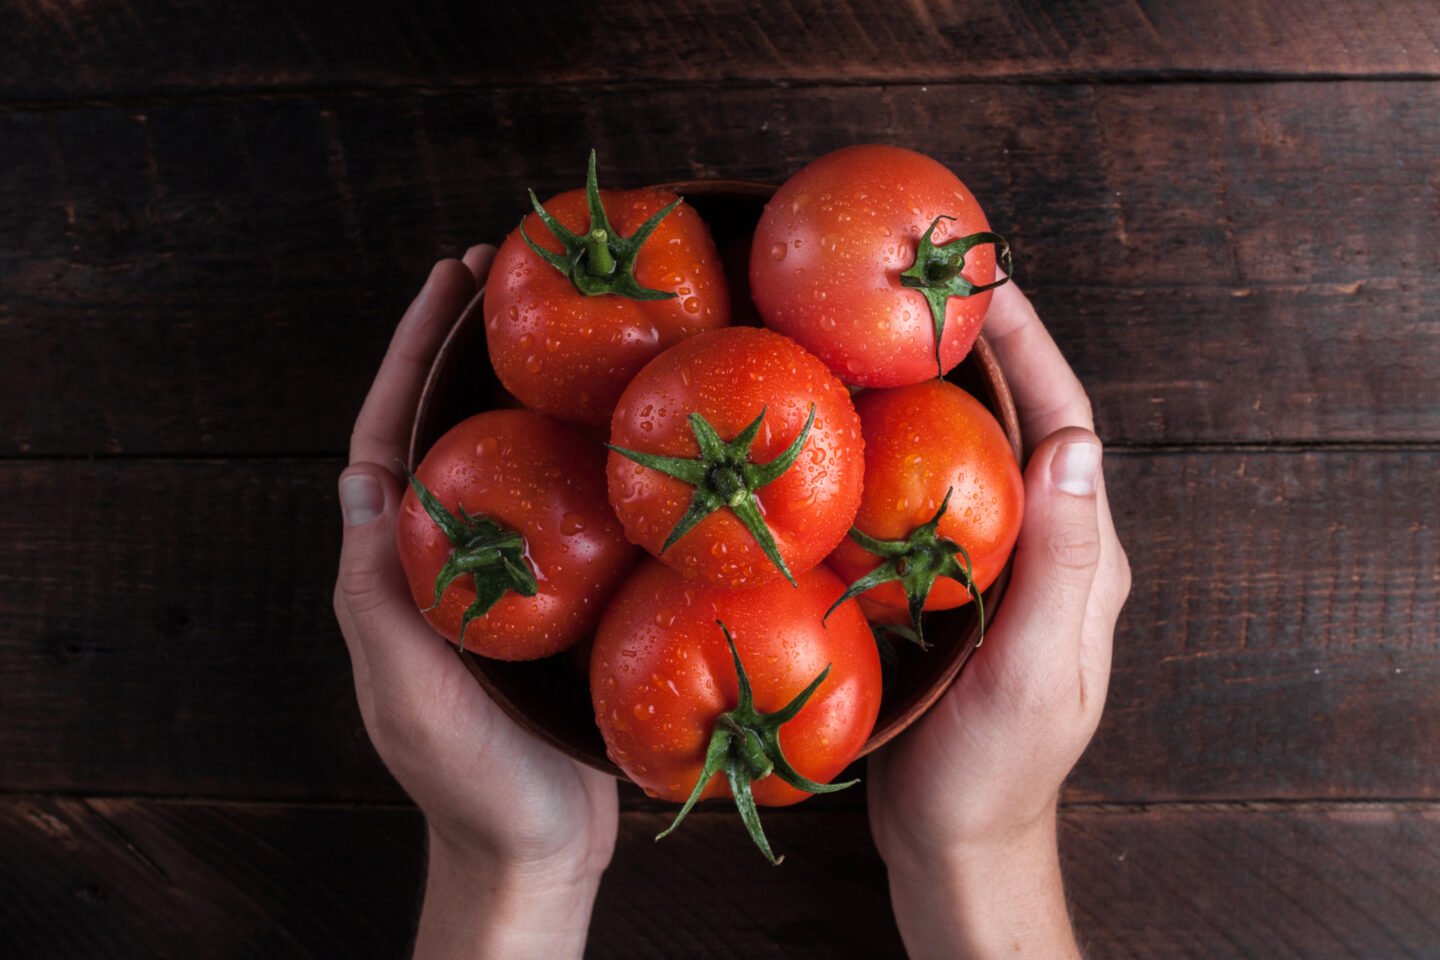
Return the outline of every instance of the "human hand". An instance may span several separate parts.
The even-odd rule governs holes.
[[[1129,566],[1113,525],[1100,469],[1101,451],[1086,393],[1024,296],[1012,282],[995,290],[984,330],[1010,380],[1030,456],[1025,475],[1025,514],[1005,603],[964,672],[922,720],[871,760],[868,779],[870,820],[877,848],[888,866],[896,918],[912,956],[987,956],[1007,950],[1028,956],[1076,956],[1061,889],[1055,835],[1060,786],[1089,742],[1100,719],[1108,681],[1114,625],[1131,586]]]
[[[334,604],[352,661],[359,707],[368,733],[386,766],[425,813],[431,847],[426,896],[415,956],[579,956],[599,878],[613,854],[618,818],[614,779],[574,761],[520,729],[479,687],[455,653],[418,612],[400,567],[396,544],[397,518],[404,487],[395,465],[403,460],[410,424],[426,374],[444,338],[487,274],[495,248],[477,245],[460,260],[441,260],[400,322],[351,434],[349,465],[338,482],[345,527]]]

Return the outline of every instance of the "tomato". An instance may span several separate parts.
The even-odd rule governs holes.
[[[612,760],[651,796],[687,803],[676,824],[698,799],[734,795],[757,843],[770,856],[752,804],[775,806],[794,804],[817,790],[838,789],[840,785],[825,785],[856,757],[872,731],[881,698],[880,662],[872,635],[855,601],[844,602],[822,625],[821,615],[840,595],[844,584],[823,565],[798,576],[795,589],[781,581],[743,591],[688,581],[661,563],[646,559],[615,595],[598,629],[591,661],[590,683],[596,718]],[[764,719],[800,698],[821,677],[793,718],[776,723]],[[745,748],[738,730],[753,732],[764,756]],[[736,664],[737,658],[752,693],[748,712]]]
[[[963,360],[980,330],[996,278],[996,251],[1008,268],[1009,247],[993,232],[973,195],[953,173],[932,158],[896,146],[864,145],[842,149],[817,159],[785,181],[767,205],[755,232],[750,264],[751,294],[767,326],[792,338],[825,361],[836,375],[852,386],[896,387],[941,375]]]
[[[433,627],[447,638],[476,653],[506,661],[546,657],[570,647],[593,631],[603,605],[633,564],[638,552],[626,539],[603,494],[604,453],[600,445],[564,425],[526,410],[497,410],[470,417],[446,433],[425,456],[403,500],[398,529],[399,552],[413,597]]]
[[[721,261],[709,230],[694,209],[673,194],[654,189],[599,191],[592,152],[586,189],[561,193],[536,208],[500,246],[491,269],[483,306],[491,363],[504,386],[530,409],[573,422],[605,426],[624,387],[641,367],[668,347],[696,333],[729,324],[729,295]]]
[[[918,630],[920,610],[938,610],[962,605],[991,585],[1005,565],[1018,536],[1024,508],[1024,486],[1018,464],[1002,427],[982,404],[959,387],[942,380],[931,380],[905,387],[864,392],[855,400],[866,442],[864,492],[852,535],[830,557],[827,564],[856,589],[878,583],[861,594],[867,601],[909,611]],[[861,542],[868,538],[890,546],[878,553]]]
[[[733,587],[753,586],[783,576],[792,579],[820,562],[844,536],[859,505],[863,472],[863,443],[858,419],[846,389],[819,360],[785,337],[760,328],[732,327],[695,336],[660,355],[637,375],[623,394],[612,419],[608,472],[610,501],[630,538],[687,576]]]

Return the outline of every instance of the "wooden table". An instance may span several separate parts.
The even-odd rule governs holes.
[[[434,258],[504,234],[521,215],[525,185],[542,194],[574,185],[592,143],[611,186],[711,175],[778,180],[821,152],[856,141],[897,141],[933,154],[961,173],[1014,244],[1023,282],[1091,392],[1136,587],[1120,627],[1107,717],[1065,793],[1062,842],[1077,927],[1094,957],[1440,957],[1440,49],[1433,3],[1302,2],[970,3],[790,0],[761,6],[596,1],[565,17],[551,4],[396,5],[158,2],[65,5],[19,0],[0,10],[0,608],[0,953],[7,957],[399,957],[410,935],[421,868],[421,822],[367,744],[329,599],[339,534],[334,488],[351,422],[395,321]],[[620,846],[595,912],[592,957],[886,957],[901,953],[858,791],[770,816],[782,869],[753,855],[731,813],[703,812],[659,849],[649,841],[666,814],[627,791]]]

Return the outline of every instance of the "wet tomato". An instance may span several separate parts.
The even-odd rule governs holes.
[[[733,587],[754,586],[783,576],[792,579],[820,562],[845,535],[860,501],[864,454],[859,422],[846,389],[819,360],[785,337],[764,329],[733,327],[696,336],[664,352],[638,374],[621,397],[612,421],[608,472],[610,501],[630,538],[687,576]]]
[[[620,394],[637,371],[658,354],[688,336],[729,324],[730,302],[723,267],[708,228],[696,212],[676,195],[655,189],[599,191],[592,153],[586,189],[561,193],[542,204],[531,195],[535,209],[501,245],[490,272],[483,305],[491,363],[505,388],[531,409],[569,421],[598,426],[606,424]]]
[[[862,595],[867,601],[909,611],[918,630],[920,612],[960,606],[989,587],[1002,570],[1018,537],[1024,506],[1023,479],[1003,428],[982,404],[959,387],[938,379],[905,387],[864,392],[855,399],[866,443],[864,493],[851,536],[837,548],[826,563],[853,586],[846,593]]]
[[[475,415],[448,431],[430,450],[416,472],[402,504],[398,533],[399,554],[415,601],[436,631],[476,653],[506,661],[545,657],[568,648],[592,632],[606,601],[631,567],[638,552],[625,539],[604,495],[604,452],[600,445],[565,425],[528,411],[500,410]]]
[[[797,576],[796,588],[782,581],[741,591],[688,581],[663,564],[646,559],[615,596],[601,621],[591,659],[590,680],[596,718],[612,760],[650,795],[686,804],[675,823],[700,799],[733,795],[756,843],[770,856],[754,807],[789,805],[813,793],[847,786],[826,784],[854,759],[869,736],[878,713],[881,691],[880,660],[869,628],[855,601],[843,602],[822,625],[821,617],[843,591],[843,583],[823,565]]]
[[[766,326],[791,337],[822,359],[839,378],[852,386],[893,387],[918,382],[954,368],[969,350],[982,325],[996,277],[997,249],[1003,264],[1008,264],[1009,246],[994,233],[973,194],[950,170],[927,156],[894,146],[862,145],[842,149],[815,160],[788,179],[768,203],[755,232],[750,265],[751,293]]]

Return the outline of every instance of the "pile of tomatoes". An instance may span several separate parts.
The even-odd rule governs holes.
[[[897,146],[855,146],[824,156],[793,175],[768,202],[751,242],[748,290],[764,326],[732,325],[732,292],[708,227],[684,199],[660,189],[599,191],[592,152],[586,187],[539,202],[497,251],[483,303],[490,363],[517,407],[480,413],[454,427],[431,449],[411,480],[398,531],[401,557],[415,600],[437,631],[475,654],[514,661],[552,656],[593,638],[588,674],[595,716],[612,761],[651,795],[683,803],[676,825],[699,799],[731,794],[759,848],[774,861],[755,810],[850,785],[830,783],[865,745],[881,706],[881,664],[871,620],[924,645],[921,612],[975,602],[1003,568],[1018,534],[1024,498],[1019,469],[1001,427],[977,400],[942,378],[970,349],[1010,254],[965,186],[941,163]]]

